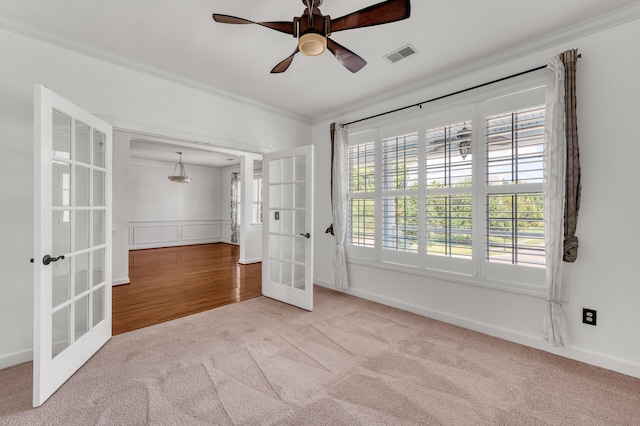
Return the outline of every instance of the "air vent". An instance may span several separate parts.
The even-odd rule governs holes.
[[[407,45],[385,56],[385,58],[394,63],[400,60],[417,53],[416,49],[412,45]]]

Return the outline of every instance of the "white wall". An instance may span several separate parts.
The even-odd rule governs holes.
[[[189,184],[182,184],[169,181],[168,176],[174,172],[175,163],[168,163],[135,159],[131,159],[129,167],[129,202],[130,206],[129,223],[129,249],[150,248],[219,242],[221,238],[221,198],[223,185],[221,168],[194,166],[184,162],[187,174],[192,178]]]
[[[631,46],[640,38],[640,21],[636,20],[552,47],[542,48],[500,65],[434,85],[426,85],[410,94],[370,103],[369,107],[343,114],[313,126],[313,142],[316,147],[316,236],[315,259],[316,283],[329,286],[334,239],[323,232],[331,222],[329,182],[330,160],[329,125],[331,121],[346,122],[425,100],[545,64],[555,54],[570,48],[578,48],[583,56],[578,63],[577,104],[582,166],[582,203],[577,233],[580,240],[579,258],[575,264],[566,264],[569,275],[569,301],[563,305],[569,328],[568,348],[554,350],[540,337],[545,299],[349,263],[350,293],[572,358],[640,377],[640,334],[637,330],[640,319],[640,281],[637,270],[640,223],[637,219],[637,209],[631,207],[640,179],[640,146],[635,125],[640,108],[640,52]],[[598,309],[598,325],[594,327],[581,323],[582,307]]]
[[[242,157],[240,177],[247,176],[241,179],[242,190],[241,193],[242,200],[241,205],[241,217],[240,252],[239,263],[243,264],[256,263],[262,261],[262,225],[253,223],[252,213],[253,203],[253,187],[254,161],[262,161],[262,155],[256,155],[248,154]]]
[[[113,187],[117,189],[113,193],[113,236],[112,243],[113,247],[112,266],[112,278],[114,284],[126,284],[130,282],[129,275],[129,258],[128,254],[129,238],[128,227],[129,229],[129,195],[128,191],[129,185],[130,137],[122,132],[115,131],[113,137]]]
[[[125,129],[187,139],[255,152],[265,152],[298,146],[310,140],[310,126],[305,122],[207,91],[199,90],[59,48],[0,29],[0,55],[2,62],[0,73],[0,127],[2,131],[0,141],[0,169],[12,176],[11,184],[0,186],[0,196],[4,205],[0,214],[0,265],[2,272],[0,279],[0,368],[31,359],[33,329],[33,268],[29,260],[33,254],[33,84],[42,84],[73,102]],[[114,186],[115,197],[124,189]]]
[[[173,173],[175,163],[168,163],[136,159],[130,159],[129,178],[130,221],[204,220],[221,218],[222,176],[222,169],[211,167],[194,166],[184,162],[187,174],[192,178],[191,183],[181,184],[169,181],[167,177]]]

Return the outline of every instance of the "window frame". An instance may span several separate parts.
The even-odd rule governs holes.
[[[375,202],[377,198],[380,189],[378,173],[380,169],[380,159],[379,144],[375,143],[379,136],[379,132],[377,130],[367,130],[350,135],[348,139],[348,148],[368,143],[374,142],[375,146],[374,165],[375,184],[373,192],[351,192],[350,189],[347,193],[347,205],[350,206],[353,199],[374,199],[374,224],[374,229],[379,229],[378,218],[380,217],[379,204]],[[374,232],[374,243],[373,247],[363,246],[358,246],[349,244],[349,230],[347,230],[347,242],[344,246],[348,247],[349,253],[353,256],[365,259],[374,256],[381,242],[380,236],[378,232]],[[347,226],[351,225],[350,217],[347,217]],[[348,180],[352,177],[348,175]]]
[[[263,184],[263,180],[262,169],[258,170],[254,170],[253,174],[252,185],[252,225],[261,225],[263,222],[263,217],[264,213],[263,208],[263,190],[264,192]],[[256,185],[259,188],[256,192]]]
[[[486,199],[488,187],[486,183],[486,139],[485,118],[492,115],[545,104],[544,72],[519,78],[431,104],[419,111],[393,118],[385,117],[349,128],[349,146],[361,143],[365,140],[375,140],[375,190],[373,194],[375,209],[375,247],[359,247],[346,244],[347,259],[351,263],[395,270],[457,282],[542,297],[546,294],[545,269],[516,265],[491,263],[486,260]],[[472,177],[471,194],[473,210],[472,215],[472,259],[426,254],[426,177],[425,138],[426,130],[470,120],[472,127]],[[382,141],[387,137],[411,133],[418,132],[419,149],[418,224],[418,253],[397,252],[382,248],[383,202],[386,192],[382,190]],[[538,185],[520,184],[541,193],[543,184]],[[348,198],[361,198],[362,194],[349,193]],[[443,190],[436,192],[448,193],[453,191]],[[363,193],[369,199],[371,193]],[[509,192],[501,187],[499,191]]]
[[[486,100],[479,104],[479,116],[484,118],[498,114],[527,108],[537,105],[545,105],[545,91],[543,86],[517,93]],[[481,261],[479,275],[489,277],[499,281],[508,282],[516,282],[533,285],[545,286],[545,274],[546,268],[536,268]],[[478,196],[486,198],[487,194],[514,193],[515,185],[508,185],[492,186],[486,184],[486,167],[477,172],[483,174],[478,181],[479,187]],[[543,183],[538,184],[517,184],[520,188],[516,193],[543,192]],[[484,159],[486,155],[486,132],[483,132],[483,141],[480,153]],[[485,207],[480,213],[483,229],[487,219]],[[486,232],[482,232],[481,240],[483,251],[486,246]],[[485,205],[486,200],[478,200],[479,205]],[[485,124],[483,120],[483,130]]]

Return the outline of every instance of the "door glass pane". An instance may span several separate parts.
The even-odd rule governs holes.
[[[293,211],[291,210],[285,210],[281,212],[281,232],[284,234],[292,235],[293,231]]]
[[[281,185],[270,185],[269,188],[269,207],[272,208],[278,208],[282,207],[281,192]]]
[[[269,179],[270,183],[280,183],[281,181],[281,164],[280,160],[271,160],[269,163]]]
[[[280,233],[281,231],[281,225],[282,221],[280,219],[280,212],[278,211],[273,210],[269,210],[268,214],[269,216],[269,232],[276,233]],[[277,214],[277,220],[276,217],[276,212]]]
[[[70,338],[69,334],[70,330],[70,304],[52,314],[52,357],[54,358],[70,345]]]
[[[281,236],[281,260],[293,261],[293,246],[295,238],[288,236]]]
[[[90,212],[87,210],[76,210],[75,215],[75,251],[83,250],[89,247],[89,216]]]
[[[71,249],[71,232],[70,223],[71,211],[67,210],[56,210],[52,212],[52,255],[57,256],[70,253]]]
[[[52,154],[57,157],[61,158],[70,159],[71,157],[71,118],[53,109],[52,120],[52,136],[53,140],[52,149]]]
[[[93,325],[94,327],[104,319],[105,315],[105,310],[104,306],[105,302],[105,287],[103,286],[94,290],[92,293],[93,303],[92,301],[93,311]]]
[[[293,260],[297,262],[304,263],[306,258],[306,243],[307,239],[303,237],[299,237],[295,239]]]
[[[281,263],[282,268],[281,273],[281,284],[285,286],[292,287],[293,287],[293,264],[284,262]]]
[[[105,272],[104,268],[105,262],[105,250],[102,248],[93,252],[93,280],[92,285],[96,286],[103,282],[105,278]]]
[[[306,194],[305,187],[305,183],[301,183],[299,182],[295,184],[295,207],[298,208],[304,208],[305,206],[305,198]]]
[[[52,268],[52,309],[70,299],[71,295],[70,264],[70,258],[66,258],[50,264]]]
[[[294,168],[293,162],[293,158],[289,157],[290,158],[284,158],[282,161],[282,181],[285,182],[292,182],[293,180]]]
[[[306,157],[304,156],[298,156],[294,158],[295,170],[295,181],[305,181],[306,179]]]
[[[71,206],[71,165],[55,160],[52,161],[52,206]]]
[[[269,257],[271,258],[280,259],[281,237],[277,235],[269,235]]]
[[[100,167],[105,167],[105,158],[104,154],[105,144],[105,134],[99,131],[94,129],[94,136],[93,165]]]
[[[93,213],[93,233],[94,231],[93,240],[93,246],[97,246],[105,243],[105,210],[95,210]]]
[[[83,123],[76,120],[75,131],[75,155],[74,159],[85,164],[89,164],[90,160],[90,127]]]
[[[295,266],[294,264],[294,286],[296,289],[305,290],[305,266],[296,264]]]
[[[80,166],[75,166],[76,174],[76,178],[75,183],[76,187],[75,192],[76,199],[75,200],[75,206],[89,206],[90,198],[90,191],[89,193],[90,183],[89,179],[90,173],[90,169]]]
[[[294,193],[293,184],[283,184],[282,186],[281,184],[282,190],[282,207],[285,208],[293,208],[294,206]]]
[[[306,212],[303,210],[296,210],[295,213],[295,224],[294,235],[300,235],[301,233],[305,233],[307,232],[306,227]]]
[[[94,181],[93,206],[105,206],[105,172],[94,170],[93,174],[94,176]]]
[[[280,275],[281,267],[281,262],[273,260],[269,260],[269,280],[274,283],[279,284],[281,281]]]
[[[75,302],[75,339],[76,341],[81,337],[88,332],[89,328],[89,297],[88,295],[81,298]]]
[[[89,253],[85,253],[75,256],[75,296],[76,296],[87,290],[89,287],[89,278],[88,274],[89,268]]]

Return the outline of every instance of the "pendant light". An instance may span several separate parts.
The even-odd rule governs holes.
[[[173,182],[182,183],[191,183],[191,178],[186,175],[185,168],[181,160],[182,156],[182,152],[175,152],[180,155],[179,162],[175,165],[173,175],[168,176],[168,179]],[[179,174],[175,173],[179,170]]]

